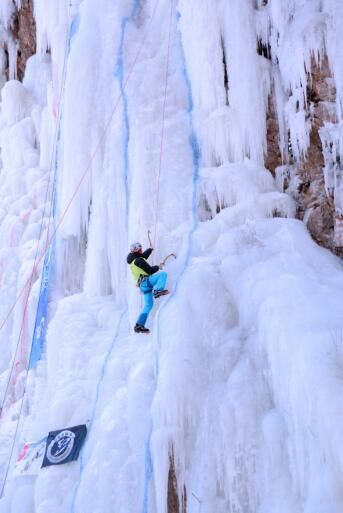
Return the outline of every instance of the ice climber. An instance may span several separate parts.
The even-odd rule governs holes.
[[[137,333],[149,333],[149,329],[145,327],[148,316],[153,306],[153,297],[155,298],[168,294],[169,292],[166,288],[167,272],[157,272],[163,268],[163,264],[151,266],[147,261],[153,250],[153,248],[149,248],[142,252],[142,245],[138,242],[133,242],[130,247],[130,252],[127,258],[127,262],[130,266],[133,275],[137,285],[144,294],[144,306],[142,311],[137,320],[134,330]]]

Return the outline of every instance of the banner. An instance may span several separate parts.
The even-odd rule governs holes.
[[[51,227],[52,239],[49,243],[49,247],[44,259],[39,298],[31,348],[29,365],[29,369],[35,368],[38,362],[42,357],[44,347],[45,337],[47,326],[47,315],[49,295],[49,284],[51,276],[52,261],[55,249],[55,235],[56,227],[55,223],[56,211],[56,187],[57,175],[59,164],[59,149],[61,133],[62,105],[59,105],[60,112],[56,128],[57,137],[54,146],[54,169],[52,193],[51,201],[52,209],[51,213],[52,219],[52,229]],[[70,49],[71,38],[76,34],[79,26],[79,15],[75,15],[68,30],[67,53],[65,59],[69,56]],[[61,97],[62,99],[65,85],[66,73],[66,62],[65,62]]]
[[[46,444],[46,449],[43,462],[42,467],[67,463],[78,459],[80,451],[86,437],[87,431],[86,424],[73,427],[62,430],[54,431],[49,433]]]
[[[43,270],[38,304],[34,329],[30,359],[29,364],[29,369],[35,368],[43,353],[45,337],[47,325],[47,313],[49,289],[49,283],[51,267],[50,265],[53,249],[53,244],[50,244],[49,248],[44,260]]]
[[[13,472],[13,477],[19,477],[25,475],[37,475],[41,467],[45,451],[47,438],[46,437],[37,442],[29,443],[25,443],[22,448],[16,462]]]

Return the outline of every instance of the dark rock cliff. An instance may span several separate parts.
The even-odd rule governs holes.
[[[333,197],[327,194],[325,186],[324,173],[324,159],[322,142],[320,136],[320,130],[326,122],[336,123],[335,115],[334,117],[336,93],[329,66],[326,56],[318,65],[312,58],[311,69],[308,75],[307,94],[307,114],[311,124],[310,144],[306,155],[301,162],[294,163],[291,148],[288,148],[288,153],[282,161],[278,143],[279,139],[279,130],[273,96],[270,97],[267,119],[267,153],[265,163],[266,167],[274,174],[277,167],[283,164],[292,166],[298,184],[296,194],[292,193],[298,204],[297,213],[298,218],[305,221],[312,236],[317,243],[333,251],[339,255],[343,255],[343,249],[340,242],[335,235],[335,225],[340,222],[339,216],[335,211]],[[284,185],[286,191],[289,184],[287,176]]]
[[[36,27],[33,10],[33,0],[23,0],[21,8],[15,10],[11,25],[11,32],[17,44],[17,79],[22,80],[25,72],[26,62],[36,51]]]

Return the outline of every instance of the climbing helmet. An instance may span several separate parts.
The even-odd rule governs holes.
[[[130,251],[131,253],[140,252],[142,251],[142,246],[140,242],[133,242],[130,246]]]

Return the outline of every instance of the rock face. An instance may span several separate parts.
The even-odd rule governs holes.
[[[282,158],[280,149],[279,144],[280,133],[279,132],[279,127],[275,105],[275,99],[273,95],[270,95],[268,99],[267,129],[267,153],[265,163],[265,167],[271,171],[274,176],[275,174],[275,169],[282,165]]]
[[[325,122],[335,123],[337,121],[332,113],[335,100],[336,91],[333,85],[327,58],[325,58],[320,67],[312,60],[310,83],[308,89],[309,110],[311,117],[311,124],[310,145],[305,161],[298,166],[298,174],[300,181],[298,216],[302,220],[306,212],[308,213],[307,226],[314,239],[323,246],[339,252],[334,240],[334,226],[335,210],[333,200],[326,194],[323,169],[324,165],[323,149],[319,131],[323,127]]]
[[[324,169],[325,165],[322,140],[320,136],[320,129],[328,122],[335,123],[334,108],[336,93],[327,58],[325,57],[319,65],[312,59],[307,88],[308,104],[308,115],[311,123],[310,144],[306,155],[302,162],[294,163],[290,147],[287,155],[281,155],[279,142],[280,134],[275,104],[275,96],[271,94],[268,101],[267,128],[267,150],[265,165],[275,176],[275,171],[282,165],[286,165],[285,190],[289,184],[290,173],[296,176],[297,189],[287,190],[298,201],[297,217],[305,221],[312,236],[321,245],[330,249],[339,255],[343,255],[343,213],[335,208],[335,193],[330,194],[324,176]],[[15,12],[12,23],[12,33],[18,47],[17,66],[17,79],[22,80],[25,71],[26,61],[36,50],[36,28],[33,13],[33,0],[22,0],[21,8]],[[257,51],[263,56],[270,60],[270,48],[261,46]]]
[[[336,123],[335,114],[335,108],[336,92],[326,56],[319,65],[312,59],[307,89],[308,101],[308,116],[311,124],[310,143],[307,153],[303,160],[294,165],[290,147],[286,159],[286,167],[291,166],[297,182],[297,190],[288,190],[298,202],[297,217],[305,221],[312,236],[317,243],[343,256],[343,249],[340,241],[336,234],[340,227],[341,217],[335,208],[334,199],[334,194],[328,194],[324,174],[324,159],[323,146],[319,130],[327,123]],[[279,136],[279,129],[275,112],[273,96],[269,102],[269,110],[267,120],[267,153],[265,163],[266,167],[274,174],[275,170],[281,163],[281,157],[278,144]],[[285,191],[289,184],[289,175],[285,182]]]
[[[167,503],[167,508],[168,513],[186,513],[187,509],[187,497],[185,487],[184,490],[183,495],[181,498],[181,505],[179,500],[177,480],[175,471],[174,458],[173,451],[171,451],[169,457],[169,467],[168,480]]]
[[[21,8],[15,12],[12,24],[12,32],[18,46],[17,67],[17,79],[22,80],[24,75],[26,63],[29,57],[33,55],[36,51],[36,26],[33,14],[33,0],[23,0],[22,3]]]

